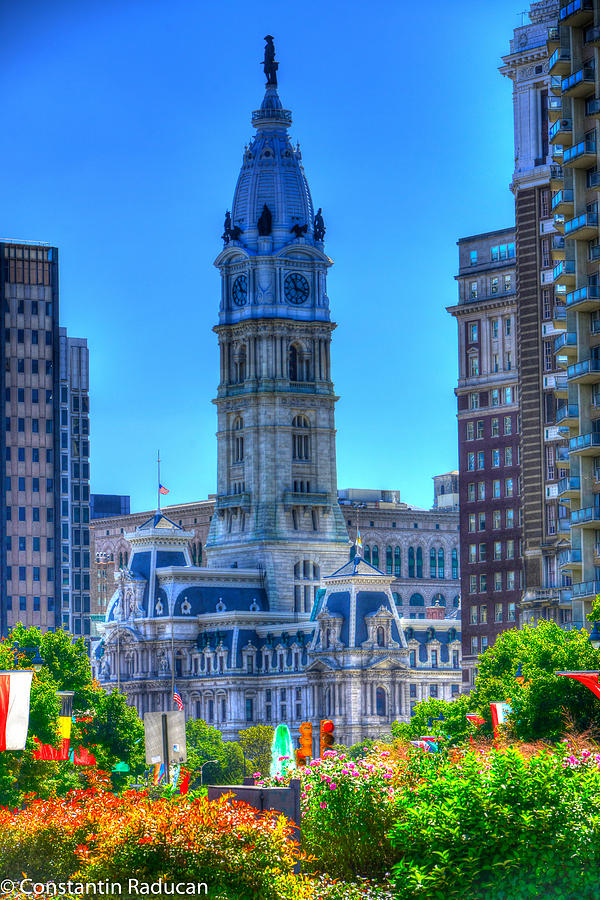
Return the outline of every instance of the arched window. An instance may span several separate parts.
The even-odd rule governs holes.
[[[303,415],[297,415],[292,422],[292,427],[299,430],[292,433],[292,457],[296,460],[306,460],[310,459],[310,423],[307,417]]]
[[[436,575],[436,552],[433,547],[430,551],[430,577],[435,579]]]
[[[391,546],[386,546],[386,574],[392,574],[393,570],[393,554]]]
[[[438,549],[438,577],[443,579],[445,576],[444,572],[445,566],[445,556],[443,548]]]
[[[400,594],[397,592],[393,592],[392,594],[394,602],[397,606],[401,606],[401,602],[402,603]]]
[[[410,596],[409,602],[409,606],[417,606],[421,607],[425,605],[424,597],[419,593],[415,593]]]
[[[459,596],[460,595],[456,595],[453,599],[453,606],[454,608],[458,608],[460,603]]]
[[[379,552],[378,545],[374,545],[372,548],[372,565],[378,568],[379,566]]]
[[[415,578],[415,552],[413,547],[411,546],[408,551],[408,578]]]
[[[364,557],[365,561],[370,563],[371,561],[371,550],[369,545],[365,544],[364,549]]]
[[[378,716],[385,717],[387,713],[386,712],[386,695],[385,691],[382,687],[378,687],[376,691],[376,713]]]
[[[377,629],[376,639],[377,641],[377,646],[381,647],[385,647],[385,632],[383,627],[379,626]]]
[[[394,547],[394,574],[397,578],[401,576],[401,551],[399,546]]]
[[[237,417],[234,422],[233,427],[234,432],[233,447],[233,462],[236,463],[242,462],[244,458],[244,440],[243,436],[240,432],[243,430],[244,424],[242,417]]]
[[[441,593],[437,592],[434,596],[434,603],[436,603],[441,606],[446,606],[446,600],[445,596]]]
[[[197,565],[200,566],[202,562],[202,543],[198,541],[197,548]]]
[[[243,345],[234,361],[234,374],[236,383],[243,383],[246,379],[246,349]]]
[[[297,349],[295,345],[291,345],[289,351],[289,381],[298,381],[298,353]]]
[[[458,579],[458,558],[457,549],[453,547],[451,556],[452,562],[452,579]]]
[[[416,578],[423,578],[423,555],[422,548],[418,546],[416,554]]]

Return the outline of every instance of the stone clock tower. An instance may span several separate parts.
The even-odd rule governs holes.
[[[315,216],[299,148],[290,142],[291,112],[283,108],[277,90],[274,50],[268,39],[265,57],[266,91],[261,107],[251,115],[256,133],[246,147],[230,213],[225,217],[224,248],[215,262],[221,273],[221,300],[217,332],[220,346],[220,380],[216,402],[218,413],[218,463],[217,502],[206,547],[208,567],[260,568],[264,573],[271,610],[301,614],[310,613],[320,577],[332,573],[348,559],[349,541],[337,500],[334,407],[336,403],[330,365],[331,323],[326,285],[327,270],[333,263],[324,251],[324,228],[320,210]]]

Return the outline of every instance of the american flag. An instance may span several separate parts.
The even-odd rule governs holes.
[[[176,687],[175,687],[173,696],[173,700],[177,706],[179,711],[183,711],[184,707],[183,702],[181,696]]]
[[[159,484],[159,493],[162,495],[166,495],[169,493],[169,489],[168,489],[164,486],[161,484]]]

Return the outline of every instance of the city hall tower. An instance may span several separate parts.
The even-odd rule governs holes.
[[[218,465],[216,506],[206,547],[208,567],[262,569],[272,610],[310,614],[321,575],[328,575],[348,560],[349,540],[337,499],[337,483],[334,410],[336,399],[331,372],[330,347],[332,331],[326,280],[331,261],[324,249],[325,228],[320,208],[315,215],[299,147],[290,141],[291,112],[283,107],[277,91],[277,67],[272,37],[267,36],[264,66],[267,83],[262,106],[251,115],[255,133],[246,147],[232,205],[225,218],[223,249],[215,261],[221,276],[221,299],[217,332],[220,350],[220,378],[216,401],[218,416]]]

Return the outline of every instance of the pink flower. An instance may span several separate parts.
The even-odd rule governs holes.
[[[329,789],[331,790],[335,790],[337,786],[335,783],[331,782],[329,785]]]
[[[320,808],[324,809],[327,808],[327,803],[325,802],[321,802],[320,804]]]
[[[255,774],[254,772],[253,778],[259,778],[261,777],[261,773],[260,772],[256,772]]]

